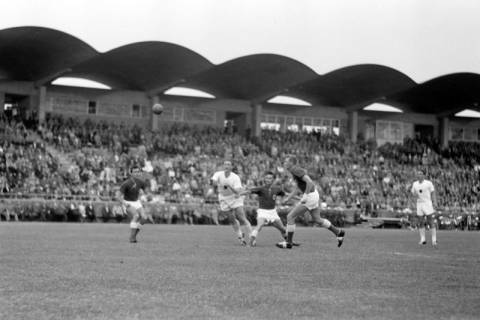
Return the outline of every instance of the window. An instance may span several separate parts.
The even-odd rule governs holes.
[[[306,126],[312,126],[313,120],[312,118],[303,118],[303,125]]]
[[[137,118],[141,117],[140,116],[140,105],[136,104],[133,104],[132,107],[132,117]]]
[[[260,125],[261,129],[269,130],[273,130],[278,131],[280,130],[280,124],[271,122],[261,122]]]
[[[97,113],[96,106],[96,101],[89,101],[88,104],[88,114],[95,114]]]
[[[463,128],[453,127],[455,128],[450,128],[450,136],[451,140],[463,140],[463,136],[464,132]]]
[[[314,132],[319,132],[321,131],[321,127],[317,126],[307,125],[303,125],[302,127],[302,131],[305,131],[309,133]]]
[[[340,121],[338,120],[332,120],[332,130],[335,135],[340,135]]]
[[[299,130],[299,126],[296,124],[291,124],[287,126],[287,130],[295,132],[298,132]]]

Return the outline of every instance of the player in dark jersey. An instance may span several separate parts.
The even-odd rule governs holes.
[[[137,236],[144,221],[149,220],[153,223],[153,219],[152,219],[146,215],[142,204],[140,200],[140,195],[148,190],[149,186],[148,182],[140,176],[142,173],[139,167],[132,167],[130,177],[123,182],[120,188],[120,191],[123,197],[123,204],[125,205],[127,212],[132,218],[130,224],[130,237],[129,241],[132,243],[137,243]]]
[[[286,229],[279,216],[276,209],[276,202],[277,196],[283,196],[286,194],[280,184],[274,184],[275,176],[273,172],[269,171],[265,173],[264,180],[264,185],[257,187],[250,188],[241,193],[244,194],[250,193],[258,195],[259,208],[257,210],[257,225],[252,232],[250,236],[250,246],[254,247],[259,233],[264,225],[271,223],[273,226],[279,230],[283,238],[286,239]],[[298,244],[292,243],[294,245]]]
[[[300,190],[303,194],[299,203],[291,210],[287,216],[287,240],[283,242],[278,243],[277,247],[285,249],[291,249],[292,247],[293,236],[295,231],[295,221],[297,217],[308,211],[316,225],[326,228],[336,235],[339,248],[344,242],[345,231],[337,228],[328,220],[321,218],[319,204],[319,194],[312,180],[308,175],[305,169],[300,168],[297,164],[297,159],[293,157],[287,157],[285,161],[285,167],[292,175],[297,185],[298,189],[291,193],[283,202],[286,203],[296,195]]]

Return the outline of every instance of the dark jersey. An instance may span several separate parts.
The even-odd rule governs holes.
[[[297,166],[294,166],[289,169],[289,170],[297,184],[297,185],[302,192],[305,192],[306,190],[307,183],[302,179],[307,174],[306,170],[301,168]]]
[[[277,196],[282,196],[285,194],[281,187],[279,186],[271,185],[270,187],[266,186],[254,187],[256,188],[251,189],[251,193],[253,193],[258,194],[259,208],[262,209],[275,209],[275,205],[276,205],[275,201]]]
[[[124,196],[124,200],[129,201],[136,201],[140,198],[139,197],[140,190],[145,190],[148,186],[147,182],[138,178],[134,177],[130,177],[121,185],[120,190]]]

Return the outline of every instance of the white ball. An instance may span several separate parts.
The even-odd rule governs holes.
[[[157,103],[152,106],[152,111],[154,114],[161,115],[159,114],[163,113],[164,109],[163,105],[159,104],[161,103]]]

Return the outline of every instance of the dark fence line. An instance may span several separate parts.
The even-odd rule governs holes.
[[[48,221],[71,222],[116,222],[121,223],[128,222],[130,218],[121,202],[117,200],[100,200],[96,197],[74,197],[67,199],[63,196],[43,198],[39,195],[30,195],[30,197],[0,197],[0,221]],[[228,215],[218,210],[218,203],[188,202],[181,203],[175,202],[145,202],[144,206],[147,214],[151,215],[155,223],[218,224],[228,224]],[[369,223],[372,227],[403,228],[415,228],[419,222],[414,213],[395,212],[383,210],[377,210],[375,214],[367,217],[363,216],[360,209],[323,209],[320,214],[336,225],[341,227]],[[480,214],[471,212],[467,213],[456,211],[446,211],[436,215],[437,225],[442,229],[480,230]],[[248,203],[245,207],[246,214],[251,223],[256,225],[256,204]],[[291,206],[282,206],[277,209],[284,223]],[[311,225],[311,219],[308,213],[298,219],[298,224]]]
[[[8,221],[50,221],[73,222],[129,222],[129,217],[125,209],[120,201],[87,200],[83,199],[76,200],[29,198],[5,198],[0,200],[0,219]],[[145,212],[151,215],[155,223],[178,223],[201,224],[228,224],[228,215],[218,209],[218,204],[212,203],[186,203],[164,202],[144,202]],[[358,223],[360,218],[360,212],[356,210],[323,210],[322,215],[336,225],[341,226]],[[248,204],[245,208],[248,219],[256,225],[256,206]],[[283,206],[278,209],[280,217],[285,221],[291,206]],[[311,221],[310,216],[307,214],[297,220],[299,224],[309,225]]]

